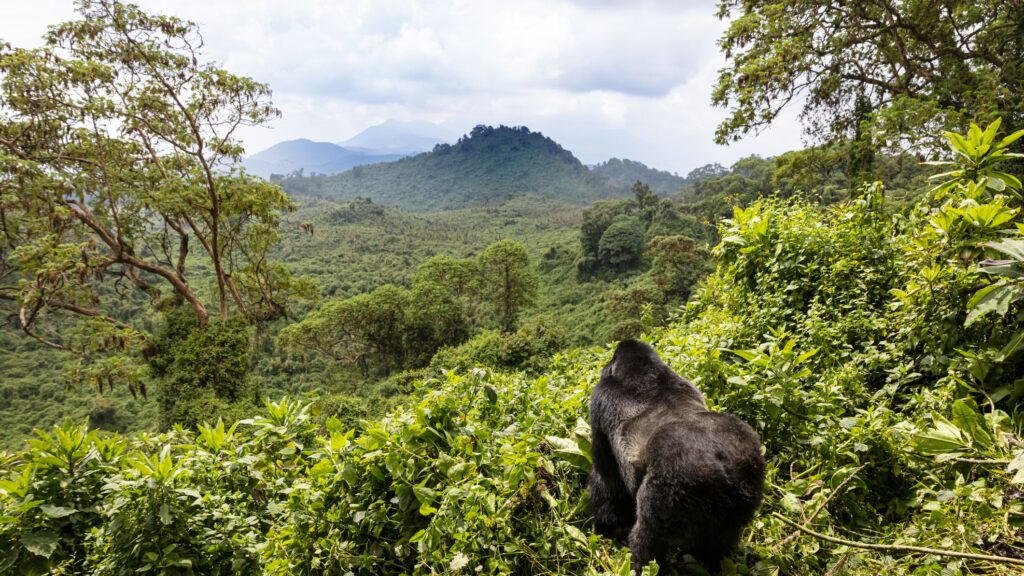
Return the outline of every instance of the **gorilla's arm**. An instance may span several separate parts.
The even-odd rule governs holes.
[[[635,520],[635,504],[624,483],[607,436],[598,428],[592,425],[592,472],[589,478],[590,503],[596,526],[598,532],[609,537],[619,537],[632,526]]]

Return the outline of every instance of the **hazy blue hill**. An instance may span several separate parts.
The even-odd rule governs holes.
[[[500,205],[512,198],[531,195],[577,204],[585,204],[599,199],[629,194],[628,186],[617,185],[587,169],[576,157],[549,138],[524,128],[478,126],[453,145],[441,144],[429,152],[387,163],[364,166],[332,176],[292,177],[283,180],[282,185],[291,194],[308,195],[337,200],[365,197],[381,203],[419,211]]]
[[[403,121],[389,120],[381,124],[369,127],[350,139],[339,144],[350,150],[358,150],[378,154],[388,153],[393,154],[410,155],[432,150],[437,144],[452,143],[458,136],[442,126],[423,121]]]
[[[593,172],[608,179],[619,186],[630,186],[638,180],[647,184],[656,192],[663,195],[670,195],[679,192],[687,182],[685,178],[669,172],[651,168],[640,162],[627,159],[614,158],[592,167]]]
[[[401,158],[404,154],[380,154],[366,151],[350,150],[336,144],[323,142],[316,142],[306,139],[298,139],[279,143],[244,160],[243,165],[249,172],[266,178],[273,174],[289,174],[300,169],[307,173],[332,174],[360,165],[391,161]]]

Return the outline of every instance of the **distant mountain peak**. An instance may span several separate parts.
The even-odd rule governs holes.
[[[406,121],[389,119],[381,123],[367,128],[351,138],[340,143],[344,147],[352,149],[402,154],[414,154],[431,150],[435,145],[455,141],[456,135],[443,126],[421,120],[412,120]]]
[[[358,150],[351,150],[334,143],[313,141],[305,138],[299,138],[278,143],[243,160],[242,165],[248,172],[268,179],[272,174],[287,175],[300,170],[306,174],[333,174],[357,166],[400,159],[403,154],[381,154]]]

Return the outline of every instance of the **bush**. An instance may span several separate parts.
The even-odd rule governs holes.
[[[179,309],[167,314],[164,329],[158,341],[159,353],[150,360],[156,375],[162,376],[160,390],[161,423],[165,428],[175,424],[194,426],[201,422],[213,422],[220,418],[233,422],[254,412],[258,401],[258,386],[249,376],[251,366],[250,329],[240,318],[225,322],[211,320],[207,328],[200,328],[191,310]]]
[[[513,333],[508,333],[486,330],[468,341],[456,347],[443,348],[432,358],[430,367],[434,369],[445,369],[464,370],[476,367],[488,367],[496,369],[519,369],[538,374],[547,368],[550,357],[565,346],[566,337],[561,328],[542,318],[529,323]]]

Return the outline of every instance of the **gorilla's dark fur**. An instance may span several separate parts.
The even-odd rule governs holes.
[[[743,528],[752,518],[761,501],[765,466],[758,435],[744,422],[732,414],[709,411],[699,390],[668,367],[648,344],[632,340],[621,341],[591,396],[590,413],[592,434],[593,470],[589,480],[590,502],[598,531],[613,538],[627,532],[636,571],[654,558],[663,566],[668,552],[677,547],[710,568],[717,568],[718,561],[735,548]]]

